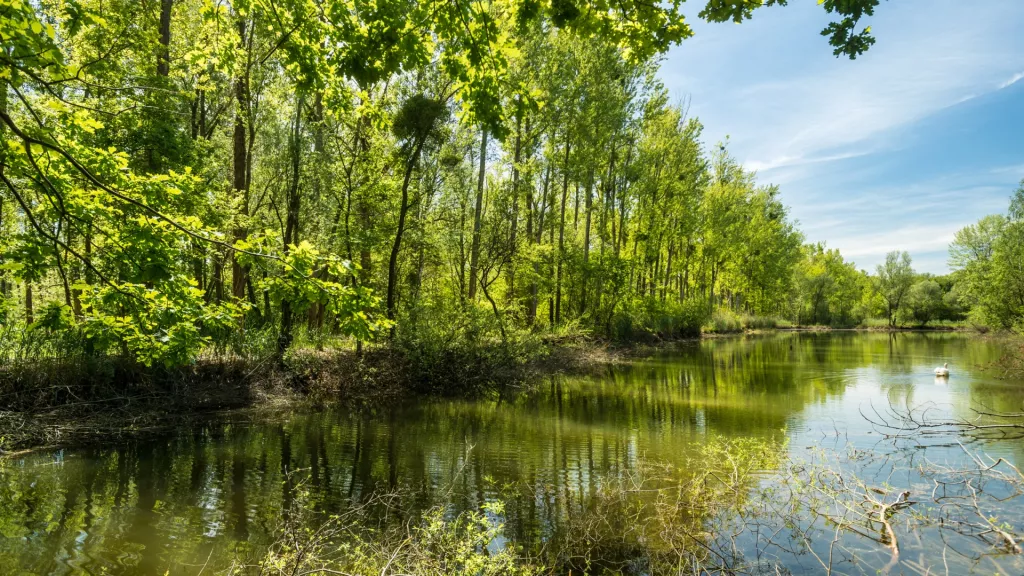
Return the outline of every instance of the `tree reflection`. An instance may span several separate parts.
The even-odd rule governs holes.
[[[783,429],[795,430],[854,416],[843,401],[854,388],[881,401],[944,394],[960,413],[980,404],[1004,411],[1020,410],[1019,389],[975,371],[999,357],[998,345],[953,334],[793,333],[687,342],[643,361],[611,367],[598,376],[552,376],[531,390],[484,401],[419,401],[378,413],[352,413],[334,410],[281,417],[238,416],[180,431],[170,437],[132,442],[119,446],[3,461],[0,479],[0,572],[64,573],[106,571],[112,574],[197,574],[203,565],[211,572],[266,545],[294,500],[296,487],[292,472],[302,470],[315,514],[326,515],[365,500],[376,490],[400,488],[411,494],[407,509],[381,511],[383,519],[394,522],[443,500],[470,511],[489,499],[506,498],[507,536],[534,549],[563,535],[569,518],[592,505],[604,481],[635,469],[640,461],[681,462],[692,460],[709,434],[739,439],[780,437]],[[930,369],[941,358],[958,368],[946,389],[935,387]]]

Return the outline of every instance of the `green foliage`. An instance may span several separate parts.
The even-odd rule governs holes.
[[[478,395],[487,393],[523,379],[530,364],[545,352],[538,336],[526,330],[507,330],[503,332],[498,319],[485,309],[474,307],[461,310],[444,301],[424,301],[420,306],[406,311],[398,320],[396,334],[392,346],[410,379],[410,387],[420,392],[444,395]]]
[[[292,245],[276,264],[275,269],[258,286],[268,294],[272,303],[279,304],[286,299],[297,313],[305,313],[318,304],[336,318],[336,328],[341,334],[365,341],[373,341],[393,324],[383,316],[380,298],[367,288],[354,284],[349,280],[359,271],[357,266],[348,261],[322,254],[306,240],[297,245]],[[236,248],[247,250],[253,248],[258,241],[250,237],[250,241],[236,242]],[[264,264],[259,258],[250,256],[241,260],[253,265]]]
[[[726,309],[717,309],[712,315],[710,320],[705,327],[705,331],[719,334],[743,332],[744,327],[741,317],[733,311]]]
[[[676,300],[663,300],[656,298],[645,298],[632,301],[614,314],[611,320],[610,336],[613,340],[626,341],[640,341],[652,338],[671,339],[698,336],[707,317],[707,308],[704,301],[692,298],[680,302]]]
[[[774,329],[780,327],[780,322],[778,318],[752,315],[747,315],[742,318],[742,323],[745,329],[752,330],[759,330]]]
[[[880,0],[819,0],[819,4],[830,14],[836,14],[842,18],[832,22],[821,31],[821,35],[829,38],[829,42],[834,48],[833,54],[838,57],[844,55],[853,59],[867,51],[875,42],[869,26],[858,29],[859,23],[864,17],[873,15],[875,8],[880,4]],[[750,18],[754,10],[762,7],[787,4],[789,0],[709,0],[706,7],[698,14],[709,21],[724,22],[728,20],[738,23]]]
[[[935,280],[925,279],[912,285],[906,297],[906,310],[910,317],[921,325],[925,325],[939,314],[943,306],[943,290]]]
[[[826,249],[823,243],[804,246],[804,258],[795,269],[794,313],[799,324],[849,326],[858,324],[865,315],[862,302],[866,295],[872,294],[867,276],[857,270],[852,262],[846,262],[837,249]]]
[[[469,511],[454,515],[441,506],[426,511],[406,532],[368,530],[353,518],[354,514],[333,517],[315,529],[292,520],[279,530],[278,541],[257,565],[236,567],[230,574],[286,575],[323,573],[374,574],[388,573],[411,574],[501,576],[524,576],[541,573],[540,569],[518,556],[515,546],[509,545],[492,551],[493,542],[504,539],[504,525],[498,520],[505,513],[502,502],[489,502],[482,505],[479,511]],[[310,522],[308,515],[296,507],[288,514]],[[307,497],[301,495],[295,502],[302,505]]]
[[[406,100],[398,111],[393,124],[393,131],[396,137],[402,140],[408,139],[421,140],[426,138],[439,122],[446,118],[448,111],[444,102],[418,94]]]
[[[885,263],[877,265],[877,275],[874,280],[875,289],[885,302],[887,315],[891,326],[896,326],[897,316],[914,281],[914,272],[911,266],[911,258],[907,252],[894,251],[887,254]]]
[[[1011,199],[1007,216],[998,215],[986,216],[977,223],[958,231],[950,248],[950,266],[956,270],[958,302],[968,301],[972,303],[969,316],[974,323],[999,329],[1011,329],[1024,330],[1024,273],[1020,264],[1024,261],[1024,180]]]
[[[801,239],[774,187],[762,187],[721,147],[710,155],[703,148],[700,123],[672,104],[655,76],[658,55],[692,34],[678,0],[665,3],[543,0],[433,4],[401,1],[183,0],[140,5],[129,0],[0,1],[0,317],[36,328],[33,336],[79,343],[83,355],[123,355],[145,365],[187,366],[206,350],[260,355],[276,326],[278,356],[291,344],[294,325],[354,342],[378,341],[393,330],[403,351],[428,344],[414,330],[441,336],[440,324],[458,318],[468,326],[433,350],[408,356],[433,367],[446,358],[473,358],[468,367],[530,354],[541,326],[554,333],[569,325],[617,338],[691,335],[716,305],[763,316],[781,314],[788,305]],[[832,43],[851,57],[867,48],[867,36],[854,27],[878,2],[859,1],[823,5],[842,18]],[[774,0],[745,2],[710,0],[699,15],[708,21],[741,20]],[[474,139],[479,128],[496,137],[484,165]],[[414,326],[397,327],[381,315],[380,293],[387,294],[388,317],[399,310]]]

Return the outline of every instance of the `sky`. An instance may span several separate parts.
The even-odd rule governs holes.
[[[1010,195],[1024,176],[1024,5],[1024,0],[884,0],[868,22],[878,42],[856,60],[834,57],[826,39],[818,34],[831,18],[814,0],[790,0],[790,6],[765,8],[744,24],[709,24],[690,17],[696,36],[673,48],[662,63],[660,77],[675,100],[689,103],[689,112],[704,124],[707,145],[728,139],[728,149],[765,184],[777,184],[808,242],[824,242],[869,272],[892,250],[908,250],[918,272],[947,273],[948,246],[956,231],[990,213],[1005,213]],[[690,0],[694,14],[702,2]]]

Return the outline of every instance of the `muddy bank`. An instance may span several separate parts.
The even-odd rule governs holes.
[[[266,360],[207,358],[182,368],[147,367],[117,358],[92,358],[72,360],[39,360],[0,367],[0,457],[40,448],[89,444],[154,433],[198,419],[213,417],[237,410],[254,410],[267,415],[296,408],[331,404],[358,409],[373,409],[419,397],[455,396],[473,397],[526,388],[537,378],[558,373],[586,373],[611,363],[622,363],[695,340],[623,345],[583,339],[547,340],[541,350],[528,358],[518,359],[491,354],[435,359],[428,366],[386,347],[367,349],[362,352],[301,350],[291,355],[284,364]]]

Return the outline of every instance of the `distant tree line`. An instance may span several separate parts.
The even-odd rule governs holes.
[[[796,267],[793,297],[793,318],[797,323],[842,326],[855,326],[870,318],[884,318],[890,326],[905,325],[925,326],[936,321],[967,322],[976,327],[1021,331],[1024,327],[1024,180],[1012,196],[1007,214],[990,215],[956,233],[949,255],[950,274],[939,276],[915,273],[909,253],[896,251],[889,253],[873,274],[857,270],[853,263],[845,261],[838,250],[825,248],[822,244],[804,246],[804,257]]]

